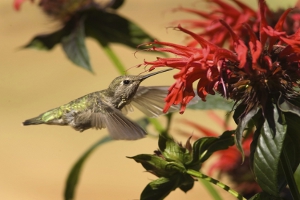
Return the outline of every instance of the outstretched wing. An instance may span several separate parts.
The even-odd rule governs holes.
[[[139,125],[132,121],[122,114],[122,112],[118,110],[103,103],[102,103],[97,107],[96,107],[92,113],[91,112],[90,119],[91,127],[94,128],[98,129],[107,128],[110,134],[113,139],[122,140],[134,140],[139,139],[145,137],[146,133]]]
[[[134,106],[144,113],[146,116],[151,117],[156,117],[163,114],[163,109],[165,105],[165,101],[164,100],[168,94],[168,86],[158,86],[146,87],[140,86],[137,91],[131,103]],[[174,105],[172,106],[171,106],[168,112],[174,112],[179,110],[179,106],[178,105]]]

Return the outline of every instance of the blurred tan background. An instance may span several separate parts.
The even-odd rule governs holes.
[[[56,46],[52,51],[48,52],[32,50],[20,50],[19,47],[25,44],[36,34],[47,33],[56,29],[58,25],[51,22],[51,20],[41,12],[36,3],[32,4],[28,1],[23,4],[20,12],[14,11],[11,0],[1,0],[0,5],[0,56],[0,125],[0,200],[62,200],[65,182],[70,169],[83,152],[99,139],[108,134],[106,130],[90,130],[80,133],[69,127],[51,126],[44,125],[24,127],[20,124],[26,119],[33,117],[49,109],[59,106],[88,93],[106,88],[112,79],[119,75],[117,71],[94,40],[88,39],[86,41],[95,75],[73,65],[65,56],[60,46]],[[141,140],[131,142],[121,141],[110,142],[97,149],[90,157],[84,166],[76,194],[76,200],[121,199],[128,200],[137,199],[145,186],[156,177],[144,171],[141,165],[125,157],[143,153],[151,153],[158,148],[156,139],[146,138]],[[171,13],[170,9],[179,5],[192,6],[195,1],[167,0],[128,0],[119,10],[120,14],[134,21],[154,36],[163,41],[176,42],[183,42],[184,35],[178,31],[166,30],[168,23],[176,19],[189,18],[194,16],[178,13]],[[221,133],[222,128],[210,122],[204,112],[187,110],[184,115],[176,114],[172,128],[174,137],[183,142],[186,138],[177,137],[176,129],[187,130],[192,134],[195,130],[183,127],[178,121],[186,117],[191,118]],[[128,68],[143,62],[143,59],[154,60],[157,55],[140,53],[134,56],[134,50],[118,45],[113,45],[124,65]],[[186,194],[179,190],[171,193],[167,199],[173,200],[212,199],[199,182],[195,184],[194,188]],[[154,77],[145,81],[142,85],[169,85],[173,82],[171,74],[175,72],[168,72]],[[132,119],[137,119],[143,115],[137,111],[128,115]],[[295,4],[295,0],[285,0],[283,7]],[[226,199],[234,199],[232,196],[217,188]],[[129,74],[139,74],[144,69],[131,69]],[[274,0],[267,0],[273,9],[277,7]],[[249,1],[256,7],[256,0]],[[225,112],[219,112],[219,116],[224,116]]]

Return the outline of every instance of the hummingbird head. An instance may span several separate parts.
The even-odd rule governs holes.
[[[108,90],[111,92],[113,92],[115,97],[120,97],[123,99],[127,100],[132,98],[135,94],[141,82],[146,79],[157,74],[172,70],[173,69],[165,69],[167,70],[163,70],[155,72],[145,75],[126,75],[115,78],[109,86]]]

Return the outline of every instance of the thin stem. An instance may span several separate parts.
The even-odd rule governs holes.
[[[199,172],[194,170],[188,169],[186,173],[198,178],[198,179],[202,179],[214,184],[220,187],[224,190],[227,191],[239,200],[246,200],[246,198],[245,198],[240,194],[226,185],[217,180],[210,177]]]
[[[166,130],[164,131],[168,132],[170,128],[171,123],[173,114],[171,113],[167,113],[169,114],[166,114],[167,119],[167,123]]]
[[[150,122],[159,133],[166,131],[165,130],[164,128],[158,120],[159,119],[153,118],[148,118],[148,119]]]
[[[166,128],[163,127],[161,123],[160,123],[158,119],[152,118],[148,118],[149,121],[159,133],[163,135],[167,135],[170,128],[171,121],[172,117],[172,114],[168,114],[166,115],[167,119],[167,124]]]
[[[281,165],[284,170],[284,173],[288,184],[292,195],[293,197],[293,199],[300,199],[300,196],[297,185],[295,181],[292,169],[289,163],[289,159],[285,148],[283,148],[283,149],[280,161]]]
[[[106,54],[110,59],[116,67],[120,74],[123,75],[125,74],[126,70],[124,66],[121,62],[117,55],[114,52],[110,47],[109,45],[102,45],[103,49]]]
[[[65,188],[64,195],[64,199],[67,200],[74,199],[76,188],[80,177],[81,171],[86,160],[94,150],[101,146],[101,145],[113,140],[108,136],[107,136],[98,141],[89,148],[76,162],[73,166],[69,173],[66,183]]]
[[[221,196],[219,194],[216,190],[211,184],[211,183],[205,180],[199,178],[198,180],[200,181],[211,195],[214,199],[215,200],[222,200]]]

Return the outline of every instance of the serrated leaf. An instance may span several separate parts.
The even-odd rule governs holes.
[[[234,102],[226,99],[220,95],[218,94],[214,94],[216,95],[208,95],[206,98],[206,102],[202,101],[199,101],[195,104],[191,105],[186,108],[190,109],[209,110],[214,110],[218,109],[219,110],[232,111],[234,104]]]
[[[88,52],[85,43],[85,28],[84,23],[85,19],[81,18],[77,25],[74,29],[69,35],[64,37],[61,42],[63,49],[69,59],[75,64],[91,72],[93,72],[92,68],[90,64]]]
[[[174,190],[179,186],[180,178],[179,176],[174,176],[170,178],[168,178],[162,177],[149,183],[145,188],[141,194],[140,199],[143,200],[162,200],[167,196],[168,196],[170,192]]]
[[[247,125],[254,116],[259,110],[258,108],[253,108],[252,110],[247,113],[247,115],[242,118],[239,122],[236,130],[235,137],[235,143],[239,151],[241,152],[243,161],[244,161],[244,151],[242,147],[242,144],[243,132],[245,129]]]
[[[275,106],[273,110],[274,115],[275,127],[276,131],[276,135],[274,136],[268,122],[265,121],[257,141],[257,145],[255,150],[253,164],[253,170],[256,177],[258,183],[263,190],[271,195],[275,196],[279,196],[279,192],[284,185],[285,180],[280,172],[282,169],[280,163],[280,157],[282,150],[287,128],[286,124],[281,124],[279,119],[280,117],[278,111]]]
[[[121,16],[114,13],[105,12],[101,10],[93,10],[89,10],[82,13],[86,18],[86,32],[87,36],[92,37],[98,41],[101,45],[105,46],[111,43],[119,43],[135,49],[141,44],[155,40],[141,28],[137,25],[131,21]]]
[[[64,196],[64,200],[70,200],[74,199],[76,187],[79,180],[80,175],[82,167],[86,160],[89,156],[95,149],[103,144],[107,143],[107,142],[111,141],[111,138],[108,136],[103,138],[89,148],[80,158],[75,164],[72,168],[68,176],[65,187]]]

